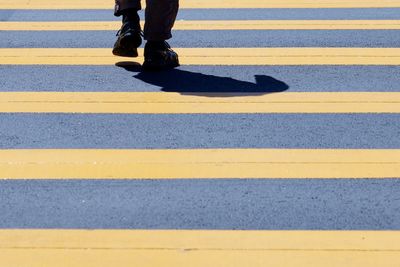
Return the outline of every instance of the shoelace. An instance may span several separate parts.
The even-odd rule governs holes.
[[[116,36],[120,36],[121,33],[123,28],[124,28],[124,25],[123,25],[120,30],[117,31]],[[139,32],[139,33],[141,37],[144,37],[144,33],[141,29]],[[138,31],[135,29],[129,29],[132,31]]]

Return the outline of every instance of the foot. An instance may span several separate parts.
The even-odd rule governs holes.
[[[136,22],[126,21],[128,22],[124,22],[121,28],[117,34],[118,38],[114,45],[113,51],[112,51],[114,55],[118,56],[131,57],[137,57],[138,53],[137,49],[142,43],[140,23]]]
[[[179,62],[177,52],[173,51],[167,42],[163,41],[159,42],[147,42],[144,51],[144,55],[145,59],[143,65],[144,70],[152,71],[157,70],[162,70],[171,69],[179,66]]]

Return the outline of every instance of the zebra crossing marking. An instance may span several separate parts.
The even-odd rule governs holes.
[[[236,113],[400,113],[400,92],[317,92],[309,93],[305,92],[273,93],[264,92],[254,93],[197,93],[200,95],[183,95],[179,93],[156,92],[23,92],[0,92],[0,112],[7,113],[83,113],[144,114],[185,114]]]
[[[320,48],[316,47],[298,48],[291,47],[289,48],[179,48],[175,49],[180,55],[181,64],[186,65],[236,65],[240,66],[253,65],[400,65],[400,48]],[[133,58],[135,59],[112,56],[110,49],[104,48],[0,48],[0,65],[114,65],[120,63],[143,61],[143,57]],[[139,53],[143,55],[143,49],[139,49]]]
[[[9,267],[29,266],[34,267],[48,267],[52,266],[67,267],[76,267],[85,266],[89,267],[122,266],[174,266],[178,267],[189,266],[220,266],[224,267],[255,266],[264,266],[268,264],[275,266],[291,267],[298,266],[322,266],[333,267],[342,266],[344,261],[348,267],[357,267],[361,266],[372,267],[377,265],[385,267],[394,266],[400,263],[400,232],[392,231],[382,232],[374,231],[230,231],[172,230],[168,231],[146,230],[65,230],[0,230],[0,264]]]
[[[177,20],[173,30],[400,30],[400,20],[196,20],[198,21],[190,20]],[[116,21],[55,21],[47,22],[35,21],[27,23],[22,21],[14,22],[2,21],[0,24],[0,30],[5,31],[113,31],[120,28],[122,22]]]
[[[356,251],[360,250],[369,251],[400,251],[400,231],[327,231],[309,230],[305,231],[263,230],[95,230],[61,229],[0,229],[0,249],[14,248],[18,249],[29,248],[58,248],[73,249],[86,248],[99,249],[103,248],[116,249],[200,249],[211,250],[216,249],[229,250],[343,250]]]
[[[24,149],[10,150],[0,150],[0,179],[222,179],[226,178],[237,179],[266,179],[270,178],[299,179],[321,178],[325,179],[342,178],[399,178],[400,168],[400,150],[370,149],[178,149],[164,150],[160,149],[144,150],[139,149],[125,150],[99,149]]]

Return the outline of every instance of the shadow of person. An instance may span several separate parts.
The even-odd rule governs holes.
[[[274,93],[288,90],[289,86],[285,83],[270,76],[262,75],[255,75],[255,83],[237,80],[229,77],[223,77],[198,73],[177,69],[168,70],[159,72],[143,72],[139,64],[130,64],[126,62],[119,62],[116,65],[125,69],[128,71],[136,73],[133,77],[144,82],[161,87],[161,90],[167,92],[176,92],[187,95],[197,95],[213,97],[244,95],[248,94],[251,95]]]

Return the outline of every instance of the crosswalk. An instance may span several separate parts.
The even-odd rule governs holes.
[[[241,66],[252,65],[259,65],[263,66],[268,65],[398,65],[400,62],[400,48],[288,48],[179,48],[175,50],[180,54],[180,63],[186,65],[237,65]],[[5,48],[0,50],[0,56],[2,64],[27,65],[112,65],[126,63],[123,59],[109,55],[109,49],[101,48],[54,48],[50,49],[42,48],[28,48],[10,49]],[[143,49],[139,49],[139,53],[143,54]],[[137,60],[144,60],[140,56]]]
[[[316,113],[400,113],[400,93],[393,92],[377,93],[365,92],[361,93],[349,92],[336,93],[332,92],[316,92],[312,93],[298,92],[267,95],[260,95],[260,93],[226,93],[222,95],[218,93],[209,93],[205,96],[182,95],[178,93],[142,92],[129,93],[119,92],[35,92],[0,92],[0,111],[6,113],[88,113],[145,114],[218,114],[241,113],[245,114],[254,113],[305,113],[309,114]]]
[[[400,186],[400,74],[400,47],[395,45],[400,27],[400,1],[288,0],[182,0],[174,42],[183,67],[161,74],[140,73],[141,56],[134,60],[112,56],[110,47],[120,23],[112,15],[112,3],[104,0],[79,1],[19,0],[1,0],[0,6],[0,184],[0,252],[0,267],[202,266],[325,266],[329,267],[400,266],[400,224],[398,190]],[[277,47],[259,36],[290,39],[292,45],[281,44]],[[347,45],[337,46],[336,38]],[[307,43],[321,44],[309,47]]]

